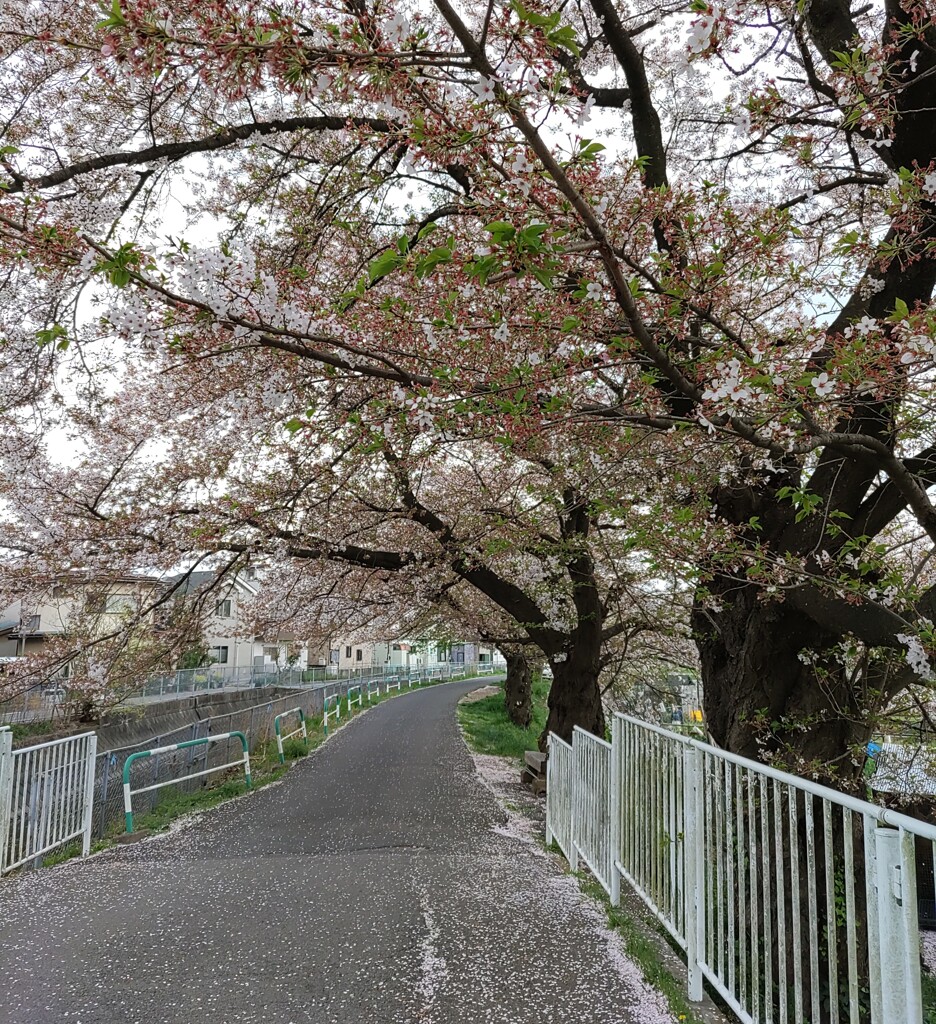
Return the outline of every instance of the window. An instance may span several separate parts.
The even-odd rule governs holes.
[[[356,650],[356,656],[355,660],[359,662],[363,661],[363,652],[360,648]]]
[[[229,650],[228,646],[217,646],[209,649],[209,655],[213,662],[217,664],[227,664]]]
[[[232,616],[232,603],[230,599],[224,599],[216,602],[214,614],[217,616],[228,618]]]
[[[351,646],[346,646],[345,651],[345,658],[350,659],[352,655],[352,650]]]
[[[276,646],[264,646],[263,651],[264,657],[268,660],[276,662],[279,656],[279,648]]]

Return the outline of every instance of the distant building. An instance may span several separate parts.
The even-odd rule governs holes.
[[[152,599],[161,583],[157,577],[131,574],[107,579],[96,579],[92,574],[76,572],[34,598],[21,598],[0,612],[0,658],[22,656],[40,652],[49,638],[70,634],[79,629],[103,632],[113,627],[121,615],[140,612],[148,598]]]

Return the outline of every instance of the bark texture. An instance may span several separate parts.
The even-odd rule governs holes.
[[[507,665],[507,672],[505,684],[505,708],[510,721],[520,728],[525,729],[529,726],[532,716],[532,671],[529,661],[522,652],[504,652]]]
[[[828,632],[804,613],[783,602],[764,600],[755,587],[738,587],[718,612],[696,606],[692,616],[705,686],[704,705],[707,727],[718,746],[756,760],[779,758],[790,769],[802,774],[805,763],[815,766],[835,787],[851,791],[857,783],[861,762],[850,754],[867,741],[870,731],[868,694],[856,677],[831,657],[814,664],[800,659],[801,651],[829,651],[842,637]]]
[[[545,752],[549,733],[553,732],[566,741],[571,743],[574,729],[576,725],[603,738],[605,734],[605,719],[599,684],[600,658],[600,642],[589,644],[583,642],[575,645],[565,661],[552,664],[553,679],[548,698],[548,715],[546,727],[539,739],[539,748]]]

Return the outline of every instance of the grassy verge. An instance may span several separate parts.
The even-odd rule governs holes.
[[[507,718],[503,692],[478,701],[459,705],[458,712],[459,720],[470,748],[478,753],[497,755],[522,760],[524,751],[535,749],[546,722],[549,679],[535,678],[533,685],[532,720],[528,729],[519,729]],[[700,1024],[685,994],[685,984],[668,971],[661,959],[659,946],[644,927],[621,908],[612,906],[600,884],[589,876],[579,875],[578,879],[583,892],[601,903],[605,911],[609,927],[620,935],[628,955],[639,968],[646,982],[662,994],[679,1024]]]
[[[134,815],[134,832],[158,832],[167,830],[174,821],[185,815],[209,809],[227,801],[264,787],[280,779],[288,770],[292,762],[306,756],[322,744],[326,738],[321,715],[306,719],[308,738],[307,744],[297,737],[284,742],[285,763],[281,764],[275,742],[271,741],[256,748],[251,754],[251,789],[247,792],[242,773],[237,769],[217,775],[194,791],[186,792],[170,787],[159,790],[157,802],[151,810]],[[350,706],[347,700],[341,701],[341,718],[328,724],[330,735],[367,709],[409,691],[405,687],[380,696],[368,702],[365,684],[362,707]],[[81,841],[75,841],[43,856],[43,867],[50,867],[79,856],[81,852]],[[115,825],[104,838],[92,843],[92,853],[112,846],[123,831],[121,826]],[[454,680],[432,679],[413,690],[463,678],[456,676]],[[20,728],[47,726],[52,723],[30,723]],[[22,735],[42,735],[43,730],[38,728]]]
[[[674,977],[661,961],[657,941],[649,936],[647,930],[621,908],[612,906],[608,897],[601,885],[591,877],[579,876],[579,883],[583,892],[601,904],[606,914],[609,928],[621,936],[627,954],[640,969],[645,981],[663,995],[677,1020],[686,1024],[701,1024],[686,996],[685,982]]]
[[[458,712],[459,721],[471,748],[479,753],[510,757],[521,761],[525,750],[537,750],[538,740],[546,724],[549,681],[536,676],[533,682],[532,695],[532,719],[529,728],[522,729],[514,725],[506,715],[503,691],[478,701],[459,705]]]
[[[40,743],[44,737],[67,730],[67,725],[63,724],[61,719],[55,720],[41,720],[23,723],[15,723],[10,726],[14,741],[34,739]]]

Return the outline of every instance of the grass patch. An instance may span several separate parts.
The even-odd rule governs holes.
[[[539,737],[545,727],[547,716],[547,703],[550,681],[537,676],[532,683],[532,718],[530,726],[526,729],[519,728],[510,721],[506,714],[503,691],[478,701],[459,705],[458,710],[459,721],[471,748],[478,753],[510,757],[522,761],[525,750],[537,750]]]
[[[35,739],[39,740],[48,735],[68,730],[68,725],[60,719],[56,720],[40,720],[22,723],[15,723],[10,726],[14,741]]]
[[[686,996],[685,983],[673,977],[661,961],[656,945],[639,925],[620,907],[613,907],[604,890],[598,882],[589,877],[579,876],[579,883],[584,893],[601,904],[605,911],[609,928],[621,935],[627,955],[638,965],[645,980],[664,996],[677,1020],[686,1024],[701,1024]]]

